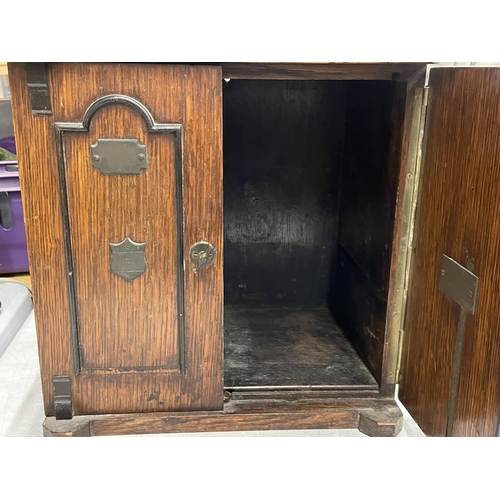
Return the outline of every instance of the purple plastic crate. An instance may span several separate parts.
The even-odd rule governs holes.
[[[17,180],[19,176],[18,169],[18,162],[14,160],[4,160],[0,162],[0,178],[17,178]]]
[[[15,140],[13,136],[8,136],[10,137],[1,138],[0,141],[0,147],[6,150],[11,153],[16,154],[16,151]]]
[[[18,173],[16,170],[17,162],[8,162],[4,161],[0,163],[0,275],[21,272],[27,272],[29,269],[21,197]]]

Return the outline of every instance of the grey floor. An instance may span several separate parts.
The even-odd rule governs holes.
[[[14,436],[37,437],[42,436],[42,424],[44,417],[39,366],[38,362],[35,325],[32,311],[23,325],[0,358],[0,436]],[[174,437],[216,436],[221,437],[295,436],[338,437],[367,437],[355,429],[345,430],[313,430],[291,431],[265,431],[182,434],[161,435],[163,436]],[[404,419],[403,429],[397,437],[423,437],[424,435],[406,410],[402,407]]]

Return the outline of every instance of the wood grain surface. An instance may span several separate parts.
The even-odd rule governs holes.
[[[325,304],[331,285],[337,245],[339,199],[347,82],[309,81],[263,81],[247,80],[224,83],[224,199],[225,221],[225,303],[270,304]]]
[[[342,174],[339,233],[339,244],[350,256],[359,268],[373,284],[382,297],[386,297],[388,288],[397,183],[400,162],[398,156],[391,162],[391,135],[395,136],[395,142],[399,147],[404,107],[404,100],[395,97],[396,86],[395,82],[349,82],[347,96],[346,123],[344,154],[344,164]]]
[[[479,288],[475,315],[467,315],[463,357],[459,384],[458,401],[453,436],[494,436],[497,432],[500,403],[500,344],[497,336],[500,325],[500,310],[497,305],[500,288],[500,137],[500,68],[440,68],[431,70],[429,118],[416,242],[414,272],[409,299],[409,311],[400,398],[425,433],[434,436],[445,436],[448,408],[452,360],[460,307],[438,289],[441,255],[446,254],[464,266],[470,261],[474,264],[474,273],[479,276]]]
[[[53,417],[47,418],[44,423],[44,436],[93,436],[149,434],[184,432],[209,432],[298,429],[338,429],[357,428],[371,436],[395,436],[402,428],[402,413],[394,400],[370,398],[345,398],[319,402],[314,398],[307,400],[289,402],[280,400],[262,401],[245,400],[225,403],[223,411],[143,414],[87,416],[79,416],[70,421],[58,421]]]
[[[339,320],[379,383],[382,383],[382,370],[385,340],[387,301],[398,182],[401,160],[402,135],[405,103],[405,84],[401,82],[377,81],[348,81],[344,159],[341,186],[341,198],[339,212],[339,245],[336,280],[330,303]]]
[[[76,305],[82,366],[89,369],[142,369],[160,367],[179,370],[179,336],[177,275],[179,271],[177,264],[179,247],[177,227],[176,192],[174,146],[174,135],[148,133],[143,118],[133,110],[124,106],[109,106],[99,110],[92,120],[90,132],[65,133],[63,140],[66,164],[66,177],[74,270]],[[140,175],[103,175],[91,165],[90,146],[100,138],[136,138],[147,146],[148,166]],[[109,244],[122,242],[127,237],[138,243],[145,243],[146,272],[130,282],[110,272],[111,255]],[[182,120],[181,99],[169,99],[164,102],[170,109],[162,110],[169,122]],[[58,122],[66,122],[72,119],[64,111],[71,111],[71,104],[60,99],[55,105],[53,112]],[[171,82],[165,79],[166,87]],[[68,82],[68,88],[75,84]]]
[[[217,67],[171,65],[65,64],[48,65],[53,117],[33,117],[29,105],[23,64],[12,65],[11,83],[20,156],[20,170],[26,202],[27,234],[31,263],[46,415],[53,414],[52,375],[72,375],[75,414],[221,408],[223,401],[223,349],[222,315],[223,307],[222,255],[222,119],[221,72]],[[67,188],[77,303],[77,318],[87,367],[75,378],[71,358],[69,303],[66,282],[64,244],[55,140],[54,122],[80,122],[88,106],[98,98],[110,94],[125,94],[140,101],[159,123],[182,123],[183,129],[184,236],[176,234],[172,137],[148,134],[137,113],[119,106],[111,106],[98,112],[88,134],[76,134],[65,138]],[[89,145],[103,135],[110,137],[133,137],[147,144],[151,155],[148,169],[139,176],[100,176],[89,164]],[[146,258],[149,271],[129,284],[109,271],[109,242],[120,242],[126,235],[138,242],[147,242]],[[186,374],[180,373],[178,362],[176,263],[177,238],[183,238],[185,278]],[[195,275],[191,270],[188,253],[190,246],[198,241],[211,241],[220,253],[214,265]]]
[[[225,310],[225,389],[247,387],[323,387],[353,389],[378,389],[377,383],[333,317],[326,305],[320,306],[303,305],[283,306],[241,305],[227,304]]]
[[[407,79],[417,72],[425,65],[421,63],[221,63],[224,78],[245,79],[267,79],[328,80],[390,80],[398,78]]]
[[[370,280],[360,269],[349,255],[341,247],[338,252],[335,297],[332,307],[339,324],[344,330],[348,338],[352,342],[379,384],[381,381],[381,370],[383,359],[383,343],[386,321],[387,302]]]
[[[53,399],[52,376],[73,373],[71,353],[71,327],[68,306],[69,301],[66,277],[61,205],[59,201],[59,181],[53,116],[33,117],[31,110],[31,106],[27,88],[24,63],[9,63],[9,81],[13,109],[14,131],[16,138],[25,225],[32,286],[45,413],[49,415],[53,414]]]

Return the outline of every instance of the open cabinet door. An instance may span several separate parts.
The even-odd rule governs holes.
[[[425,433],[431,436],[494,436],[497,432],[500,404],[500,159],[500,68],[433,68],[430,73],[427,118],[421,180],[414,239],[414,255],[408,297],[399,397]]]
[[[220,409],[223,405],[222,144],[222,75],[219,67],[152,64],[11,64],[9,68],[21,176],[34,295],[35,310],[46,415],[66,416],[87,414]],[[216,249],[204,254],[208,242]]]

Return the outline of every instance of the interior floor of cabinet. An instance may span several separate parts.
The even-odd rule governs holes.
[[[225,305],[225,385],[226,389],[248,387],[297,387],[368,388],[377,388],[378,384],[359,356],[330,312],[327,306],[295,306]]]

